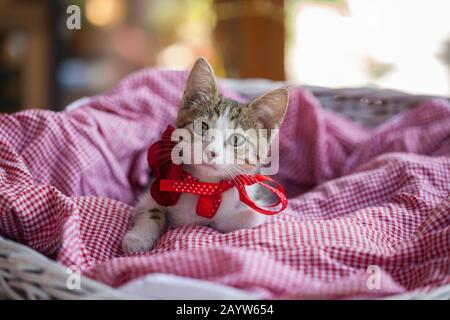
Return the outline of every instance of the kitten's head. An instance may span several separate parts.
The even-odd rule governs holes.
[[[191,70],[186,85],[176,123],[178,128],[184,128],[189,130],[193,142],[200,144],[203,155],[203,160],[201,164],[184,164],[185,169],[201,179],[213,181],[214,180],[231,179],[240,174],[253,174],[267,155],[273,135],[270,130],[279,128],[286,112],[288,101],[288,89],[275,90],[244,104],[219,95],[217,82],[212,69],[205,59],[199,58]],[[258,138],[259,129],[266,129],[267,136]]]

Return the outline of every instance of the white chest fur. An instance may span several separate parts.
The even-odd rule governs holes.
[[[219,231],[228,232],[244,228],[249,228],[264,222],[264,215],[254,211],[239,200],[239,194],[236,188],[232,188],[222,193],[222,201],[220,206],[214,217],[210,219],[201,217],[196,214],[196,208],[199,196],[186,193],[182,194],[178,202],[175,206],[167,207],[169,224],[176,227],[192,224],[199,224],[209,226]],[[251,199],[257,189],[250,186],[247,191]]]

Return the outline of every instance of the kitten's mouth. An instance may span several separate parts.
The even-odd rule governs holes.
[[[202,163],[203,164],[198,164],[194,166],[188,166],[186,169],[193,174],[199,178],[207,178],[222,179],[226,177],[226,175],[224,175],[224,171],[220,164]]]
[[[199,166],[201,166],[202,170],[209,172],[210,174],[217,175],[221,175],[220,173],[222,172],[223,166],[222,169],[220,164],[207,163],[203,163]]]
[[[217,170],[219,169],[219,165],[215,164],[203,163],[202,165],[207,168],[208,168],[212,169]]]

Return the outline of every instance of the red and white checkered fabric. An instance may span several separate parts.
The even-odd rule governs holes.
[[[259,293],[268,298],[372,298],[419,289],[428,289],[450,282],[450,106],[443,100],[427,100],[411,111],[400,115],[375,130],[365,129],[335,114],[324,112],[311,94],[298,88],[291,90],[289,110],[280,135],[281,167],[277,178],[287,189],[290,199],[289,208],[260,227],[223,234],[207,227],[191,226],[168,230],[157,243],[154,251],[126,256],[120,251],[120,242],[128,227],[133,203],[147,183],[146,149],[175,118],[187,73],[183,72],[145,70],[127,78],[109,93],[92,98],[78,109],[59,113],[35,110],[0,116],[0,234],[25,244],[68,266],[76,265],[88,276],[113,286],[119,286],[142,275],[159,272],[207,280]],[[378,289],[370,286],[373,272],[378,272],[381,281]]]

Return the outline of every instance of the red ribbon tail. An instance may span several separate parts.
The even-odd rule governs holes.
[[[242,179],[240,181],[246,181],[244,185],[251,185],[255,183],[259,184],[263,187],[269,190],[277,196],[278,200],[273,204],[266,206],[258,206],[248,195],[245,189],[245,186],[238,186],[238,190],[240,195],[240,201],[244,203],[254,210],[260,213],[268,215],[273,215],[278,213],[286,209],[288,202],[284,192],[284,188],[278,183],[274,180],[266,176],[261,175],[257,175],[248,180]],[[269,210],[265,208],[273,208],[279,206],[281,204],[281,208],[274,210]],[[274,183],[275,187],[269,186],[268,182]]]

